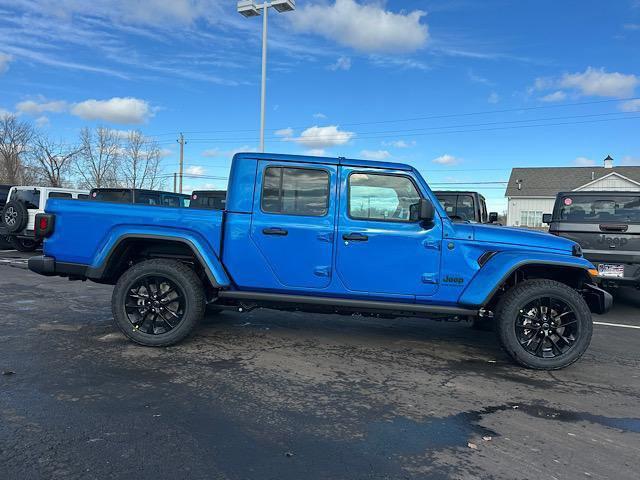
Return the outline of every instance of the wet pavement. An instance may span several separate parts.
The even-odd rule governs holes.
[[[0,479],[96,478],[291,479],[585,479],[637,479],[640,465],[640,329],[595,325],[592,346],[578,364],[558,372],[532,372],[516,366],[500,351],[492,333],[475,331],[467,323],[446,323],[415,319],[379,319],[256,310],[246,314],[210,314],[195,336],[177,346],[163,349],[142,348],[127,341],[111,323],[110,301],[111,287],[38,276],[24,269],[23,254],[0,253],[0,429]],[[636,291],[617,292],[615,310],[597,321],[640,326],[640,300]]]

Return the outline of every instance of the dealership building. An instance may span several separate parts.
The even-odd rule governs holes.
[[[505,195],[508,199],[507,220],[507,225],[511,226],[539,228],[544,227],[541,216],[545,213],[552,213],[553,207],[557,193],[565,191],[635,191],[640,192],[640,166],[626,166],[616,167],[612,158],[608,156],[604,161],[603,166],[571,167],[513,168]]]

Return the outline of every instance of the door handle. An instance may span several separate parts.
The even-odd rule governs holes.
[[[369,236],[359,233],[350,233],[348,234],[344,234],[342,238],[346,241],[361,241],[365,242],[368,241]]]
[[[280,228],[266,228],[261,231],[265,235],[282,236],[286,236],[288,235],[288,231],[284,229]]]

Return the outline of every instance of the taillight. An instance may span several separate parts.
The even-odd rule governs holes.
[[[37,214],[35,220],[35,236],[41,238],[45,238],[50,236],[53,232],[55,220],[55,216],[52,214],[48,214]]]

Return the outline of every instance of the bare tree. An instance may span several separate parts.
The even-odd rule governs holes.
[[[82,151],[82,147],[75,145],[69,145],[62,142],[55,142],[43,134],[35,135],[32,141],[28,156],[29,162],[29,166],[39,180],[48,186],[59,187],[63,186],[67,181],[68,176],[71,172],[73,163],[78,155]]]
[[[145,136],[138,130],[129,132],[122,150],[122,159],[121,166],[122,176],[128,187],[133,188],[145,188],[152,189],[159,188],[162,184],[161,169],[160,165],[161,155],[160,149],[155,141]]]
[[[88,188],[104,188],[118,185],[117,175],[121,158],[121,146],[118,133],[105,127],[99,127],[92,131],[85,127],[80,134],[81,149],[76,164],[76,169],[83,185]]]
[[[15,185],[25,183],[28,172],[24,168],[23,157],[28,149],[29,143],[33,135],[33,130],[30,124],[20,120],[14,115],[9,114],[7,115],[0,115],[0,179],[5,183]]]

